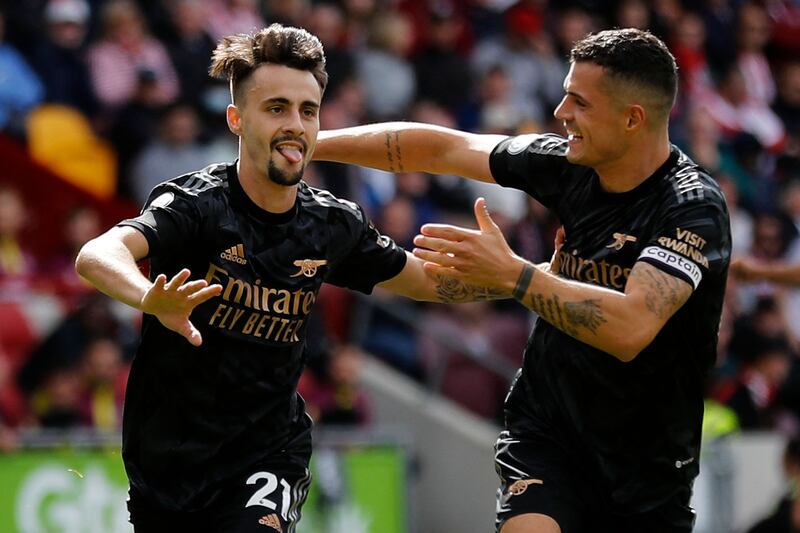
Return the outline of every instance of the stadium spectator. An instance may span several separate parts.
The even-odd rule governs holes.
[[[326,50],[326,68],[329,73],[330,80],[329,85],[326,89],[326,110],[330,111],[332,99],[339,97],[339,87],[344,84],[352,86],[355,75],[355,61],[352,50],[347,46],[346,23],[342,8],[337,3],[321,2],[312,6],[307,24],[309,31],[318,36]],[[360,103],[357,107],[357,113],[361,115],[363,107]]]
[[[670,41],[670,48],[675,56],[679,69],[681,85],[680,99],[688,105],[696,98],[700,97],[713,90],[711,73],[706,53],[706,30],[702,20],[697,13],[687,12],[681,16],[677,24],[672,30]]]
[[[169,103],[177,97],[179,90],[178,79],[165,47],[148,33],[144,20],[136,4],[130,0],[111,0],[103,5],[101,13],[101,39],[93,44],[88,51],[88,60],[93,88],[101,103],[108,108],[117,109],[134,100],[144,78],[152,81],[153,99],[160,104]]]
[[[265,20],[282,24],[286,26],[304,27],[308,21],[312,6],[311,0],[263,0],[261,3],[261,10],[264,15]]]
[[[512,101],[525,117],[531,117],[540,122],[544,119],[552,105],[557,102],[561,91],[561,82],[564,72],[562,61],[550,52],[551,46],[546,43],[550,36],[543,33],[540,20],[529,15],[527,11],[509,11],[506,17],[506,32],[494,38],[487,39],[477,44],[471,58],[472,66],[478,78],[484,77],[486,72],[498,65],[502,65],[511,82]],[[548,56],[537,52],[537,45],[548,50]]]
[[[133,199],[139,204],[144,204],[152,189],[170,176],[177,176],[205,166],[211,162],[205,146],[199,142],[200,122],[197,113],[193,107],[185,103],[177,103],[164,110],[161,119],[161,123],[157,137],[138,154],[132,163],[129,185]]]
[[[480,79],[476,99],[467,107],[461,109],[460,124],[470,130],[485,133],[512,134],[524,130],[534,122],[534,113],[522,102],[514,97],[511,85],[511,79],[503,66],[497,65],[484,72]]]
[[[763,147],[773,152],[778,152],[783,149],[786,138],[785,130],[781,121],[765,101],[751,96],[744,76],[738,63],[730,63],[719,69],[714,91],[705,94],[698,103],[707,110],[713,120],[717,123],[728,142],[733,142],[738,135],[745,133],[754,136]]]
[[[367,46],[356,54],[356,65],[358,79],[363,88],[368,117],[373,120],[398,118],[407,112],[417,91],[417,82],[413,67],[407,56],[410,51],[411,41],[410,25],[407,19],[399,13],[388,12],[377,15],[369,27],[369,37]]]
[[[116,431],[121,428],[122,408],[127,378],[127,367],[124,361],[122,350],[117,340],[112,337],[96,337],[86,346],[79,365],[80,378],[82,382],[82,393],[80,403],[83,424],[101,431]]]
[[[776,89],[769,62],[765,54],[765,48],[770,41],[771,31],[771,22],[764,7],[755,2],[746,1],[739,6],[737,12],[737,61],[738,69],[742,76],[749,99],[754,101],[757,106],[769,106],[775,98]]]
[[[779,428],[780,417],[787,414],[778,401],[778,395],[788,376],[792,358],[788,343],[784,337],[757,337],[749,348],[750,352],[742,355],[744,361],[735,378],[721,382],[713,396],[719,402],[733,409],[737,416],[739,427],[744,430],[774,430]]]
[[[793,60],[785,63],[780,70],[778,89],[778,96],[772,108],[782,121],[787,133],[791,139],[790,144],[787,148],[787,153],[796,160],[800,157],[800,60]]]
[[[2,75],[0,79],[0,132],[5,132],[22,138],[25,128],[25,118],[28,112],[44,98],[44,89],[40,80],[26,60],[13,45],[5,41],[5,12],[0,9],[0,71]]]
[[[736,46],[736,4],[727,0],[710,0],[702,3],[699,9],[706,29],[707,47],[710,64],[720,64],[729,61],[732,48]]]
[[[369,315],[365,338],[362,342],[364,348],[373,354],[414,379],[422,380],[424,376],[418,346],[418,334],[413,324],[419,319],[419,308],[386,291],[376,291],[374,298],[381,304],[373,307]],[[381,231],[404,249],[413,249],[413,240],[419,226],[416,224],[417,214],[414,203],[404,196],[395,196],[380,208],[377,224]]]
[[[64,430],[84,426],[84,421],[81,410],[82,383],[78,371],[70,366],[57,366],[49,369],[43,379],[41,385],[34,390],[31,396],[31,410],[35,420],[35,424],[43,428]]]
[[[369,401],[360,383],[362,359],[366,356],[354,345],[338,345],[331,348],[317,365],[312,367],[313,371],[304,373],[298,386],[298,391],[305,400],[308,413],[317,422],[323,425],[344,426],[363,426],[370,422],[370,412]]]
[[[238,33],[248,33],[265,26],[264,21],[259,12],[255,0],[210,0],[205,2],[207,6],[206,21],[208,31],[214,41],[218,41],[224,37]]]
[[[118,157],[119,171],[118,192],[125,197],[132,198],[133,193],[131,179],[132,164],[136,157],[152,140],[159,132],[159,127],[162,121],[162,114],[166,106],[160,100],[158,86],[150,71],[142,71],[138,76],[136,91],[131,101],[125,105],[114,114],[110,127],[109,136],[116,150]]]
[[[414,57],[414,64],[418,86],[418,99],[430,100],[446,108],[453,114],[457,113],[466,103],[471,96],[464,88],[472,87],[472,74],[469,63],[459,49],[460,39],[465,22],[462,18],[454,17],[453,10],[442,12],[434,11],[429,23],[429,37],[426,44]],[[454,91],[454,86],[463,89]]]
[[[215,42],[206,29],[208,14],[205,4],[198,0],[178,0],[169,4],[170,22],[174,29],[167,43],[168,52],[178,77],[180,89],[180,100],[199,105],[208,96],[207,91],[215,84],[207,72],[208,59],[213,51]]]
[[[524,318],[496,312],[489,302],[476,302],[459,306],[450,313],[438,306],[423,312],[420,317],[423,332],[419,338],[419,352],[428,379],[435,384],[442,394],[473,413],[490,420],[502,420],[502,402],[508,388],[507,379],[479,361],[493,360],[501,363],[514,361],[518,356],[518,347],[526,336],[528,325]],[[510,349],[510,353],[502,353],[500,346]]]
[[[112,309],[112,300],[95,292],[86,297],[79,307],[67,315],[34,349],[17,373],[17,380],[20,387],[26,394],[42,388],[49,376],[63,369],[75,372],[89,345],[97,338],[113,338],[124,347],[126,360],[130,359],[132,348],[135,341],[131,324],[119,318]],[[57,382],[61,382],[64,376],[58,375]]]
[[[715,175],[719,184],[725,195],[729,210],[731,225],[733,253],[734,257],[745,257],[751,254],[754,237],[754,223],[753,218],[748,211],[744,209],[740,202],[740,197],[737,185],[727,174],[719,173]],[[734,260],[731,266],[731,273],[734,273],[736,260]]]
[[[626,28],[635,28],[643,30],[649,30],[652,26],[652,15],[648,3],[643,0],[621,0],[616,6],[614,19],[617,27]]]
[[[38,42],[33,52],[33,64],[45,88],[45,101],[64,104],[75,108],[88,117],[93,117],[98,108],[98,102],[91,83],[89,70],[85,56],[85,49],[90,13],[90,9],[85,0],[50,0],[45,9],[46,32],[44,38]]]
[[[74,263],[80,248],[87,242],[101,233],[101,224],[98,212],[93,208],[87,205],[78,205],[68,211],[63,221],[63,239],[62,248],[57,251],[44,267],[44,273],[52,287],[53,291],[65,300],[69,309],[75,308],[83,297],[95,290],[75,273]]]
[[[30,222],[30,214],[21,194],[17,189],[7,185],[0,185],[0,297],[7,299],[21,298],[30,287],[38,268],[36,260],[23,239],[22,232]]]

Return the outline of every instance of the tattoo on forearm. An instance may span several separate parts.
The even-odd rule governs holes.
[[[388,165],[388,170],[392,172],[404,172],[402,160],[402,156],[399,139],[400,132],[386,132],[385,137],[386,154]]]
[[[648,310],[663,320],[667,319],[684,304],[691,292],[689,285],[676,277],[665,273],[649,264],[642,263],[636,265],[632,271],[630,277],[643,285],[645,289],[645,303]]]
[[[577,302],[562,302],[557,294],[547,297],[540,293],[532,293],[529,299],[529,304],[522,300],[521,301],[534,311],[542,318],[566,333],[577,338],[580,333],[579,328],[583,328],[595,335],[601,325],[607,322],[600,304],[600,299],[589,299]]]
[[[581,326],[596,334],[599,326],[608,321],[604,318],[602,310],[599,304],[600,299],[590,299],[578,302],[568,302],[564,304],[564,313],[568,322],[576,326]]]
[[[493,300],[504,298],[509,296],[499,289],[491,287],[484,287],[466,284],[459,280],[452,278],[439,275],[437,277],[436,290],[439,300],[445,303],[458,303]]]

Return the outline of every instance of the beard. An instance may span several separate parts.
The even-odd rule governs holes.
[[[286,186],[292,186],[297,184],[303,177],[305,167],[305,163],[301,164],[300,169],[294,172],[288,172],[283,170],[276,166],[272,158],[269,159],[267,169],[267,177],[273,182],[279,185]]]

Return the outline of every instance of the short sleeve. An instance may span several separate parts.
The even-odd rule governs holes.
[[[502,186],[519,189],[529,194],[547,207],[554,208],[561,195],[565,183],[563,177],[570,165],[566,159],[567,141],[562,137],[552,134],[531,134],[507,138],[497,145],[490,156],[490,167],[494,180]]]
[[[194,242],[199,232],[200,219],[196,196],[187,193],[178,187],[170,183],[164,183],[153,189],[139,216],[121,221],[118,225],[134,227],[143,233],[148,242],[149,250],[148,257],[158,256],[167,251],[179,250],[186,247],[188,243]]]
[[[730,225],[727,210],[724,206],[708,202],[688,202],[673,208],[658,226],[652,237],[642,250],[638,259],[654,266],[667,273],[683,279],[696,290],[706,276],[720,274],[726,270],[730,260],[731,248]]]
[[[398,246],[390,237],[381,234],[366,217],[362,210],[359,206],[360,219],[350,221],[356,224],[355,246],[333,267],[326,281],[331,284],[359,291],[366,294],[370,294],[375,285],[379,283],[394,277],[402,271],[406,263],[406,254],[404,249]]]

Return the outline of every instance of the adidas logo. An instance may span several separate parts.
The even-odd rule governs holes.
[[[238,244],[227,249],[220,253],[220,257],[229,261],[232,261],[243,265],[248,263],[244,256],[245,256],[243,244]]]

